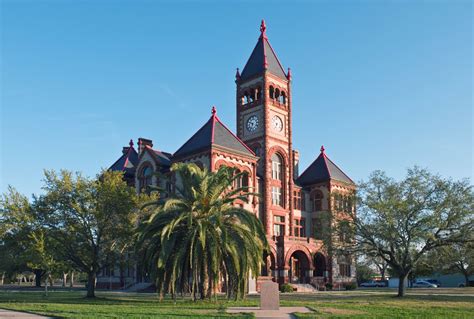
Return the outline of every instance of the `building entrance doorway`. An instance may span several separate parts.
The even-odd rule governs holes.
[[[307,273],[310,268],[310,264],[308,259],[305,253],[301,251],[296,251],[290,256],[289,263],[289,281],[292,283],[308,283]]]

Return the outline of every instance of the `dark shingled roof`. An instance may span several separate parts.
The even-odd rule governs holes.
[[[135,173],[136,167],[138,163],[138,154],[134,148],[133,145],[132,141],[130,141],[130,147],[124,148],[124,150],[123,154],[109,169],[109,170],[114,171],[123,171],[126,175],[128,174],[132,175]]]
[[[152,149],[151,147],[147,146],[146,148],[148,149],[159,165],[164,166],[171,166],[171,157],[172,157],[170,153],[164,152],[157,150]]]
[[[324,151],[324,147],[321,148],[321,153],[311,165],[300,175],[296,181],[297,185],[305,186],[322,182],[330,180],[335,180],[353,184],[355,183],[335,164],[327,157]]]
[[[236,136],[222,123],[215,113],[215,109],[213,109],[213,113],[210,119],[186,142],[173,154],[173,157],[180,157],[208,149],[213,145],[221,146],[232,151],[235,151],[244,155],[256,156],[237,136]]]
[[[259,74],[263,73],[265,69],[265,56],[267,63],[267,70],[271,73],[283,79],[287,79],[287,77],[280,62],[271,46],[265,33],[265,25],[262,20],[261,34],[255,47],[242,72],[240,76],[241,79],[247,79]]]

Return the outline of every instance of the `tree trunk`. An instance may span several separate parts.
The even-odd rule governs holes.
[[[71,271],[70,280],[70,288],[73,288],[74,284],[74,271]]]
[[[385,278],[385,269],[383,266],[380,270],[381,276],[381,280],[383,281],[387,280]]]
[[[63,272],[63,274],[62,287],[66,287],[67,278],[68,274],[67,272]]]
[[[403,297],[405,293],[405,281],[408,275],[409,274],[402,274],[399,276],[399,280],[398,295],[396,296],[400,297]]]
[[[48,294],[48,276],[46,273],[45,284],[45,295],[47,298]]]
[[[468,274],[464,272],[463,274],[465,278],[465,287],[469,287],[469,276]]]
[[[40,270],[36,269],[35,271],[34,269],[35,279],[35,286],[39,288],[40,287],[41,287],[42,271],[43,270]]]
[[[92,272],[88,273],[87,292],[86,298],[95,298],[95,282],[96,276],[95,272]]]
[[[3,286],[4,285],[5,273],[6,272],[2,272],[1,281],[1,285]]]

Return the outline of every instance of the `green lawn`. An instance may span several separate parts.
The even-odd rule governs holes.
[[[198,302],[194,303],[188,299],[184,300],[178,300],[176,304],[168,299],[160,303],[154,294],[146,294],[103,292],[97,292],[98,298],[91,300],[83,298],[85,292],[73,291],[75,292],[56,291],[50,292],[49,297],[44,297],[41,292],[7,291],[0,291],[0,308],[31,312],[61,318],[211,318],[232,317],[225,313],[225,308],[233,306],[258,306],[258,297],[250,296],[247,300],[239,302],[227,302],[221,299],[216,302]],[[424,290],[411,290],[405,299],[394,298],[395,290],[361,290],[346,292],[323,292],[315,294],[286,294],[281,296],[281,306],[307,306],[314,310],[314,313],[297,315],[301,318],[456,318],[474,318],[474,288],[457,289]],[[252,316],[242,314],[239,318],[252,318]]]

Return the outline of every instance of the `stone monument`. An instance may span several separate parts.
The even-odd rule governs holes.
[[[276,282],[270,281],[266,281],[261,284],[260,291],[260,310],[279,310],[279,286]]]

